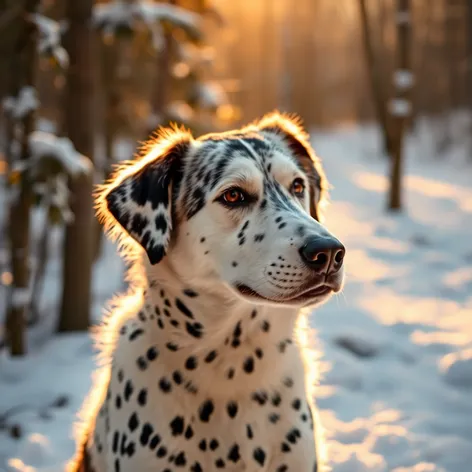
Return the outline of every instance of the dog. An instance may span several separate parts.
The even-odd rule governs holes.
[[[313,396],[316,369],[306,337],[306,312],[342,289],[345,248],[320,222],[327,199],[328,182],[298,118],[274,112],[247,126],[231,132],[209,134],[195,140],[189,132],[176,128],[162,130],[144,146],[141,157],[121,165],[111,179],[97,191],[97,213],[111,237],[118,239],[125,256],[131,263],[129,293],[115,301],[109,317],[96,335],[104,359],[82,411],[76,453],[68,468],[69,472],[119,472],[232,471],[318,472],[327,468]]]

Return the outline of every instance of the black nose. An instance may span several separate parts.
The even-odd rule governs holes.
[[[333,237],[312,237],[306,241],[305,245],[299,251],[302,258],[309,266],[318,272],[323,273],[332,274],[338,271],[342,266],[345,253],[345,249],[339,240]]]

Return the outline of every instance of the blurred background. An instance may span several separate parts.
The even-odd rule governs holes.
[[[348,280],[344,294],[315,313],[311,323],[319,332],[320,351],[324,352],[319,400],[323,421],[328,431],[335,471],[469,472],[472,459],[472,267],[472,2],[468,0],[191,0],[145,1],[133,0],[0,0],[0,351],[0,470],[57,471],[73,450],[70,426],[89,386],[94,357],[86,329],[100,321],[105,304],[113,294],[126,289],[123,264],[93,216],[92,187],[108,178],[114,164],[133,157],[141,145],[159,126],[177,123],[191,129],[195,135],[239,127],[275,109],[300,115],[333,185],[327,223],[348,247]]]

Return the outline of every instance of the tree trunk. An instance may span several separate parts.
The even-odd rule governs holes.
[[[90,324],[91,290],[93,247],[95,239],[92,193],[93,187],[93,175],[83,175],[71,183],[71,209],[74,215],[74,221],[67,226],[64,245],[63,272],[63,283],[59,331],[75,331],[86,330]],[[77,150],[88,157],[93,161],[94,142],[93,109],[93,93],[94,89],[92,55],[93,38],[91,24],[93,0],[67,0],[66,14],[69,24],[64,43],[69,54],[70,64],[67,73],[67,86],[65,96],[65,105],[64,132],[72,141]]]
[[[397,45],[396,74],[394,80],[396,92],[396,96],[390,103],[390,111],[392,115],[393,128],[395,133],[393,143],[391,164],[390,185],[390,189],[388,203],[388,209],[394,211],[402,210],[402,190],[401,186],[402,182],[403,164],[403,144],[405,131],[408,120],[411,115],[411,107],[410,94],[412,81],[407,80],[408,75],[412,79],[411,64],[411,21],[410,0],[397,0],[397,11],[396,15],[397,29]]]
[[[379,68],[376,63],[367,10],[366,0],[359,0],[360,13],[361,19],[363,45],[372,95],[376,113],[382,133],[384,151],[386,155],[391,155],[392,147],[392,138],[389,125],[387,111],[385,105],[387,101],[382,90],[383,86],[382,81],[382,75]]]
[[[12,281],[7,312],[6,324],[7,338],[12,356],[20,356],[26,353],[25,339],[25,327],[26,309],[29,305],[30,290],[29,283],[30,274],[29,261],[29,248],[30,226],[29,221],[31,201],[30,188],[27,173],[22,173],[21,180],[14,186],[18,186],[18,193],[16,197],[12,198],[9,209],[8,231],[11,255],[11,261]],[[24,5],[23,14],[17,18],[21,24],[16,46],[12,60],[12,70],[16,71],[17,82],[12,84],[11,96],[18,96],[22,87],[34,87],[37,59],[37,30],[35,24],[30,21],[29,15],[36,12],[39,0],[27,0]],[[21,119],[22,131],[20,142],[20,148],[19,161],[26,161],[30,157],[29,137],[35,126],[35,114],[33,109]],[[14,118],[10,115],[9,120],[13,129],[13,122]],[[9,163],[13,161],[13,156],[9,156]],[[8,154],[12,153],[11,142]],[[10,192],[15,189],[11,188]]]
[[[170,70],[172,54],[172,28],[170,25],[165,33],[163,48],[158,54],[156,60],[156,80],[151,99],[152,117],[152,122],[159,120],[159,123],[165,115],[171,88],[171,79],[172,79]],[[148,136],[155,131],[154,123],[147,131]],[[169,0],[167,3],[171,5],[177,5],[177,0]]]

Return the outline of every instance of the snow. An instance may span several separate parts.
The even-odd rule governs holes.
[[[62,138],[43,131],[36,131],[30,134],[29,143],[32,156],[31,161],[37,164],[37,162],[44,158],[53,158],[61,163],[68,175],[75,176],[84,173],[86,174],[92,172],[92,165],[89,159],[76,151],[73,144],[70,139],[64,137]]]
[[[201,36],[200,27],[200,16],[181,7],[144,0],[127,1],[116,0],[107,3],[95,4],[93,11],[93,18],[94,24],[103,30],[106,35],[113,35],[119,27],[125,27],[133,30],[134,21],[139,21],[145,24],[151,33],[153,46],[159,50],[163,44],[163,33],[161,23],[167,21],[178,27],[182,28],[192,37],[197,39]]]
[[[30,301],[30,292],[29,288],[14,288],[12,292],[12,306],[16,308],[20,308],[26,306]]]
[[[405,90],[409,89],[413,86],[414,82],[414,75],[412,71],[404,69],[399,69],[394,72],[393,82],[397,90]]]
[[[472,277],[471,269],[472,191],[470,183],[471,163],[465,149],[453,149],[442,159],[434,159],[431,130],[414,139],[409,138],[406,144],[405,213],[388,215],[385,211],[388,163],[382,156],[379,134],[372,126],[313,133],[313,141],[332,184],[331,202],[326,215],[326,225],[346,244],[347,284],[341,294],[314,312],[310,321],[318,336],[318,347],[323,354],[320,365],[322,376],[316,395],[321,419],[326,431],[328,452],[334,472],[469,472],[472,461]],[[90,385],[94,361],[91,342],[85,334],[56,336],[32,347],[27,358],[14,360],[3,355],[0,361],[0,470],[20,472],[59,472],[75,447],[71,438],[72,423]],[[104,254],[94,271],[94,313],[96,317],[105,299],[119,288],[120,266],[112,245],[107,242]],[[48,298],[53,299],[53,281],[59,279],[60,273],[54,265],[48,269]],[[4,421],[6,411],[20,407]]]
[[[3,104],[4,111],[16,120],[20,120],[39,107],[39,100],[37,96],[37,92],[35,88],[30,86],[21,87],[17,98],[13,97],[8,97],[4,99]]]
[[[410,24],[411,20],[411,15],[409,11],[398,11],[396,14],[396,20],[397,24],[401,25],[405,25]]]
[[[48,54],[55,58],[58,63],[62,68],[66,68],[69,64],[69,58],[67,52],[61,45],[61,39],[65,29],[65,23],[55,21],[40,14],[31,15],[34,22],[37,26],[39,33],[38,51],[43,54]]]
[[[196,91],[195,91],[198,102],[201,107],[205,109],[215,109],[222,105],[227,104],[229,100],[225,91],[223,87],[219,83],[211,81],[201,82],[196,85]]]
[[[410,100],[400,98],[396,98],[389,101],[389,108],[390,114],[396,117],[408,117],[411,113],[412,108]]]

